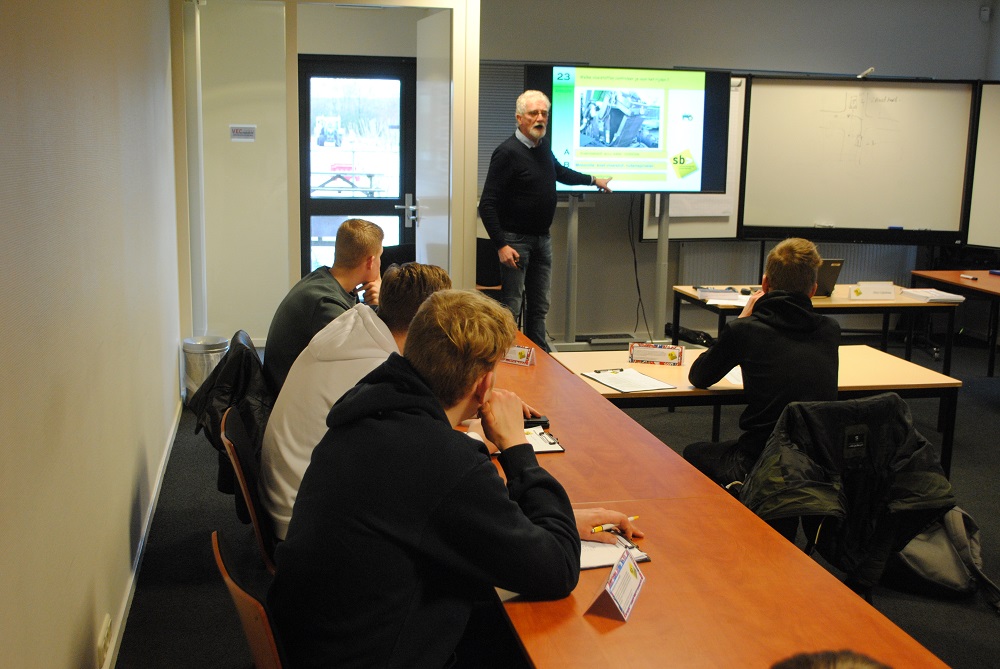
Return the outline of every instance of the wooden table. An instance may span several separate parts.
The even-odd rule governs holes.
[[[891,391],[905,398],[935,398],[939,400],[938,430],[941,434],[941,462],[946,474],[950,474],[958,396],[961,381],[868,346],[852,345],[839,348],[840,366],[838,380],[839,397],[845,400]],[[677,387],[671,390],[623,393],[585,377],[580,377],[589,386],[620,407],[669,406],[716,406],[712,429],[712,441],[718,441],[720,428],[720,405],[746,404],[743,388],[724,379],[707,390],[694,388],[687,379],[692,361],[707,349],[688,349],[684,352],[684,366],[628,363],[628,351],[555,352],[552,356],[575,374],[601,369],[631,367],[647,375]]]
[[[652,561],[638,565],[647,579],[627,623],[585,613],[608,576],[608,568],[582,571],[579,585],[567,599],[543,602],[506,599],[504,608],[534,668],[578,669],[624,667],[629,669],[675,667],[687,669],[727,667],[766,668],[778,660],[800,652],[850,648],[898,668],[947,666],[799,549],[781,537],[735,499],[717,487],[717,495],[698,497],[603,502],[605,506],[636,514],[647,536],[639,542]]]
[[[586,383],[550,356],[536,349],[537,364],[529,367],[501,363],[497,368],[497,387],[512,389],[524,400],[549,418],[551,431],[565,447],[567,453],[541,454],[538,460],[563,484],[574,503],[610,499],[661,498],[711,493],[717,486],[685,462],[680,456],[611,403],[602,398]],[[534,345],[519,332],[519,345]],[[623,449],[627,450],[629,457],[623,457]]]
[[[990,301],[987,335],[987,342],[989,351],[988,364],[988,376],[994,376],[998,330],[998,315],[1000,315],[1000,276],[990,274],[988,270],[943,270],[939,271],[923,270],[911,271],[913,286],[924,284],[971,298],[986,299]],[[962,278],[962,275],[977,277],[973,279]]]
[[[600,395],[588,383],[536,348],[537,364],[530,367],[499,364],[497,385],[511,389],[550,418],[551,430],[565,446],[565,452],[539,455],[540,463],[563,483],[576,506],[605,506],[636,515],[647,536],[640,543],[653,561],[640,565],[647,579],[627,624],[585,613],[609,574],[608,568],[583,571],[580,583],[568,598],[550,602],[526,601],[515,596],[505,597],[504,608],[531,664],[536,668],[641,667],[765,667],[794,653],[827,649],[853,648],[895,667],[945,667],[943,663],[820,566]],[[520,334],[518,344],[534,346]]]
[[[901,294],[902,287],[895,285],[896,297],[892,300],[851,300],[848,294],[851,286],[844,284],[835,286],[830,297],[813,297],[813,309],[830,314],[864,314],[881,313],[883,318],[882,329],[881,350],[887,351],[890,316],[895,312],[907,317],[907,333],[904,356],[907,361],[911,359],[915,315],[919,313],[945,313],[948,317],[948,322],[943,365],[943,374],[950,374],[956,304],[924,302]],[[674,344],[678,343],[681,303],[686,301],[718,315],[718,330],[720,333],[728,318],[738,316],[743,306],[727,305],[711,305],[698,298],[696,289],[692,286],[674,286],[673,316],[674,332],[672,338]],[[738,290],[750,286],[733,285]]]

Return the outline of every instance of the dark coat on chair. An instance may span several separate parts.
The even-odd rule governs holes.
[[[264,380],[261,360],[248,334],[242,329],[234,334],[227,352],[189,401],[188,406],[196,414],[195,434],[204,429],[206,437],[219,454],[219,470],[217,485],[219,491],[234,494],[235,490],[233,471],[222,442],[221,431],[222,418],[229,406],[236,406],[241,416],[254,445],[256,456],[259,459],[264,430],[274,402]],[[237,495],[237,513],[244,522],[250,522],[245,509],[241,509],[242,497]]]
[[[931,521],[956,504],[951,487],[940,465],[938,451],[915,430],[907,404],[894,393],[885,393],[874,397],[847,401],[790,403],[782,414],[762,454],[739,493],[742,502],[764,520],[800,517],[820,554],[834,566],[846,572],[849,583],[869,590],[880,578],[889,554],[898,550]]]

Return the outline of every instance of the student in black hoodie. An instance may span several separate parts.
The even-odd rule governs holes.
[[[814,243],[800,238],[789,238],[776,245],[768,255],[760,291],[753,294],[739,317],[724,326],[716,343],[693,362],[688,378],[695,387],[706,388],[718,382],[737,365],[741,367],[748,404],[740,419],[741,436],[736,440],[716,443],[699,441],[686,447],[683,454],[685,459],[722,486],[742,481],[759,457],[782,411],[789,402],[837,400],[840,326],[834,319],[814,313],[811,300],[816,288],[816,278],[821,259]]]
[[[327,420],[330,430],[315,449],[297,495],[287,537],[276,549],[277,574],[268,596],[270,611],[292,667],[441,667],[469,660],[454,655],[476,602],[489,601],[494,585],[535,598],[561,598],[571,593],[579,578],[580,538],[571,505],[562,486],[538,464],[532,447],[524,442],[522,405],[515,394],[494,388],[494,369],[514,340],[515,324],[508,310],[480,293],[446,290],[430,295],[411,322],[403,356],[394,353],[333,405]],[[498,460],[507,478],[506,487],[484,445],[454,429],[460,422],[479,414],[487,437],[501,450]]]

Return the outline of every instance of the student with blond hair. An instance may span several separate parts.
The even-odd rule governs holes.
[[[315,447],[327,431],[326,420],[332,406],[346,392],[393,353],[403,350],[411,320],[424,300],[435,291],[451,288],[451,280],[445,270],[436,266],[413,262],[389,267],[382,276],[379,312],[364,304],[357,304],[332,321],[315,335],[291,367],[266,425],[261,456],[261,489],[264,505],[274,521],[276,537],[284,540],[298,489]]]
[[[383,231],[377,224],[361,219],[349,219],[341,224],[336,233],[334,263],[332,267],[323,266],[308,274],[296,283],[278,306],[268,331],[263,362],[264,377],[272,396],[277,397],[293,363],[315,334],[341,314],[358,303],[358,293],[363,291],[365,304],[378,305],[379,299]]]
[[[511,313],[494,301],[474,291],[438,291],[424,301],[410,325],[403,355],[393,354],[334,405],[326,422],[330,429],[315,449],[298,493],[287,535],[276,551],[277,573],[268,597],[273,619],[293,667],[447,666],[476,663],[457,649],[476,604],[490,599],[494,585],[535,598],[561,598],[573,591],[579,577],[580,541],[571,505],[561,485],[538,464],[532,447],[524,442],[522,403],[514,393],[494,388],[495,368],[514,340],[515,326]],[[480,416],[486,436],[501,450],[498,459],[507,480],[501,478],[484,445],[453,429],[473,416]],[[491,629],[502,633],[502,622]]]
[[[789,402],[837,400],[838,387],[840,326],[834,319],[815,313],[811,300],[817,288],[817,271],[822,261],[814,243],[800,238],[789,238],[776,245],[767,257],[761,289],[752,295],[739,317],[724,326],[715,344],[693,362],[688,377],[695,387],[706,388],[718,382],[736,366],[741,366],[747,406],[740,418],[741,436],[736,440],[717,443],[697,442],[684,448],[683,457],[712,479],[736,492],[733,482],[742,482],[759,457],[781,413]]]

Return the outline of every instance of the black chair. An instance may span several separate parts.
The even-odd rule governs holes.
[[[903,547],[928,524],[956,504],[951,487],[941,467],[938,450],[914,429],[908,406],[896,393],[888,393],[856,400],[790,403],[784,410],[766,446],[740,491],[740,500],[756,514],[794,541],[800,519],[807,538],[806,552],[811,554],[814,549],[829,563],[846,574],[846,583],[871,602],[871,590],[881,577],[889,556]]]
[[[487,238],[477,238],[476,257],[476,289],[499,301],[501,286],[501,271],[496,249],[491,240]]]
[[[282,669],[286,664],[283,660],[283,653],[278,639],[272,627],[263,597],[252,593],[246,585],[237,581],[234,577],[235,572],[230,565],[229,552],[221,540],[218,531],[213,531],[211,537],[216,565],[235,605],[250,648],[254,667],[258,669]]]
[[[259,490],[260,472],[260,451],[255,446],[245,426],[243,419],[234,406],[225,411],[222,421],[222,439],[247,509],[264,565],[272,575],[275,571],[273,556],[277,541],[271,516],[263,506]]]
[[[394,246],[389,246],[383,247],[383,252],[381,258],[381,266],[380,275],[384,275],[385,270],[392,264],[402,264],[415,261],[416,257],[416,244],[399,244]]]

